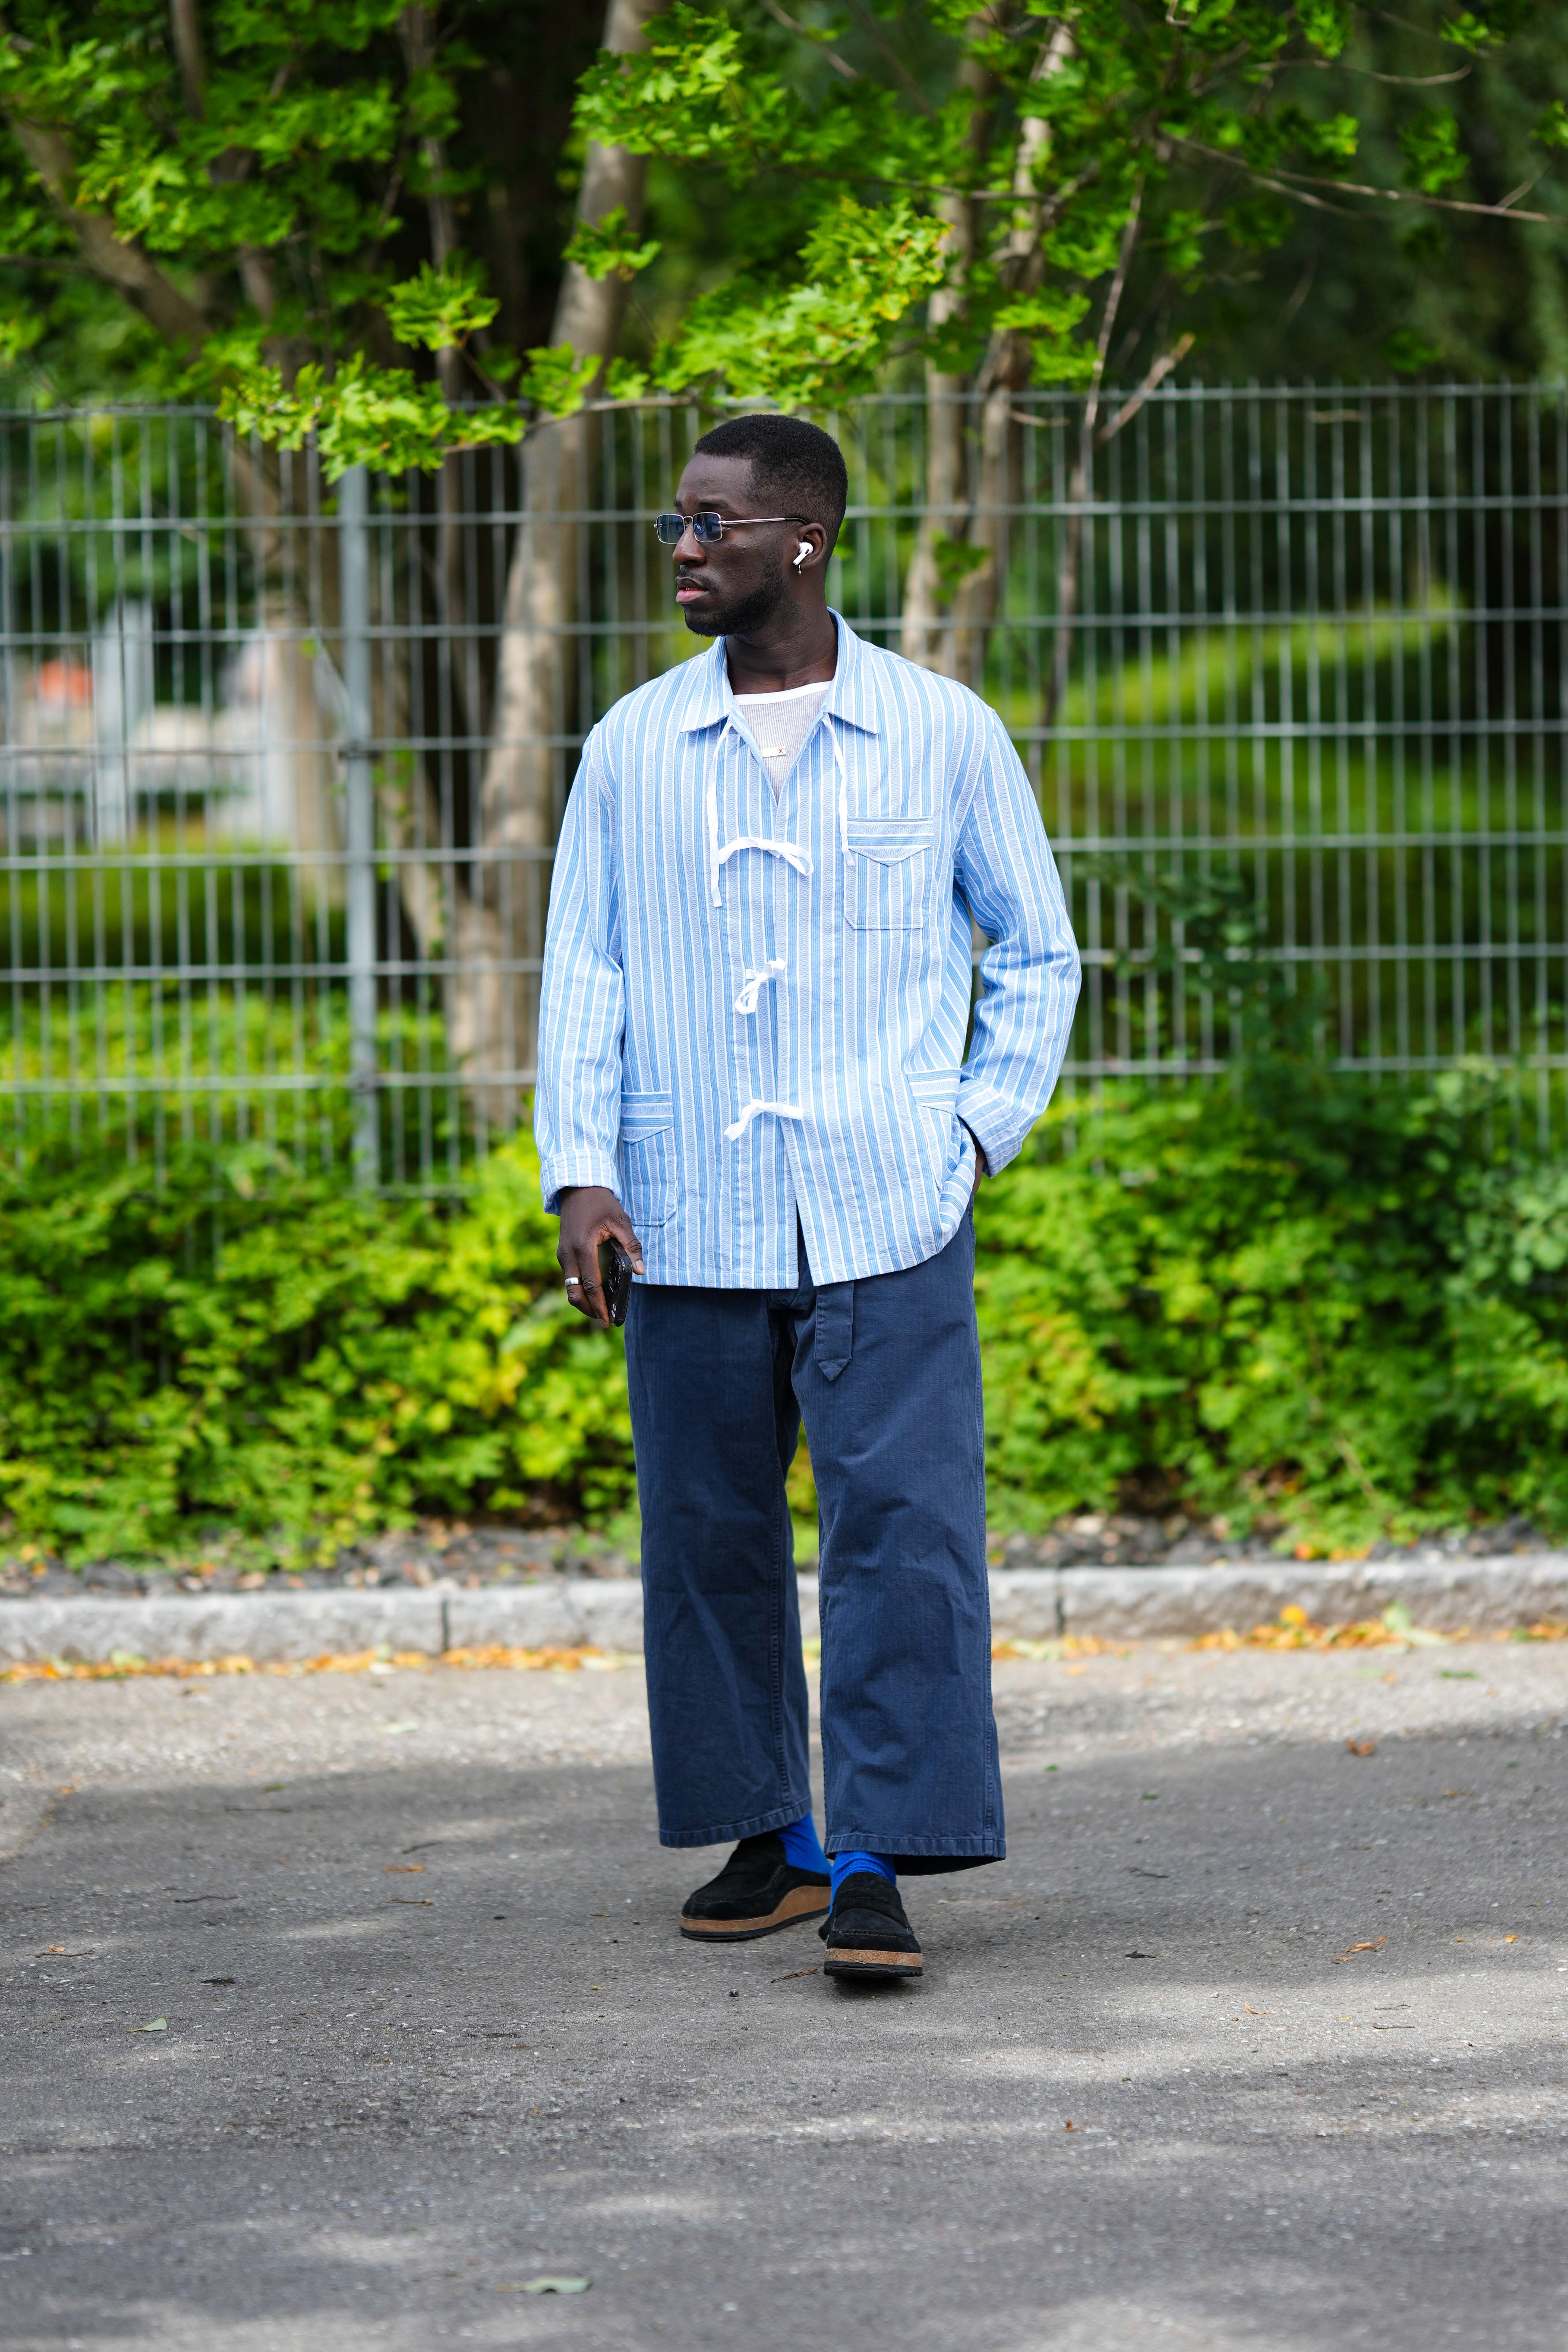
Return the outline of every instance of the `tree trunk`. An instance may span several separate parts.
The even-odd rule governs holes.
[[[976,384],[984,397],[979,422],[979,446],[971,464],[962,381],[928,370],[927,507],[905,592],[902,646],[906,655],[979,689],[983,687],[987,644],[1005,579],[1017,454],[1013,404],[1028,377],[1029,348],[1021,334],[995,334]],[[1038,174],[1050,142],[1047,123],[1025,112],[1015,159],[1012,188],[1023,210],[1013,236],[996,256],[997,275],[1009,290],[1026,290],[1040,274]],[[944,596],[938,543],[942,538],[979,558],[952,590],[951,620],[942,621]],[[961,278],[975,256],[978,234],[973,208],[952,199]],[[1070,34],[1059,25],[1043,48],[1032,78],[1037,82],[1055,77],[1072,54]],[[979,100],[970,136],[983,149],[994,83],[977,74],[973,86]],[[934,320],[960,307],[957,288],[933,298]],[[973,29],[991,30],[989,19],[977,19]]]
[[[577,616],[583,527],[573,516],[587,503],[589,470],[600,427],[597,415],[582,413],[533,427],[523,451],[523,519],[509,572],[496,677],[490,745],[480,786],[475,843],[486,854],[473,867],[473,896],[459,916],[458,956],[477,965],[454,983],[451,1045],[459,1066],[474,1076],[476,1108],[492,1124],[511,1125],[520,1112],[516,1084],[485,1085],[487,1072],[521,1070],[534,1058],[539,974],[548,890],[546,862],[537,855],[552,842],[565,762],[563,743],[577,714],[571,628]],[[616,350],[625,310],[626,284],[613,272],[597,282],[569,263],[555,308],[552,341],[606,363]],[[620,205],[635,226],[640,221],[647,160],[619,148],[593,145],[588,151],[577,207],[578,220],[595,221]],[[621,55],[640,49],[661,0],[610,0],[602,47]]]
[[[924,508],[904,589],[900,648],[905,656],[945,675],[952,675],[951,636],[941,617],[945,598],[939,553],[942,542],[963,538],[970,519],[965,509],[965,376],[945,373],[928,361],[925,373],[927,447]],[[971,199],[951,194],[939,199],[937,210],[949,227],[950,278],[932,292],[928,310],[929,326],[938,330],[959,311],[979,238],[978,207]],[[989,141],[997,79],[966,54],[960,69],[960,84],[974,97],[968,142],[973,158],[980,160]],[[964,36],[967,48],[994,28],[990,16],[971,18]]]

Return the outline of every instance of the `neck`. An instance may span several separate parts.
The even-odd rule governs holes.
[[[832,679],[836,672],[838,648],[837,625],[824,603],[801,612],[787,614],[756,636],[731,635],[724,640],[731,689],[737,694],[774,692]]]

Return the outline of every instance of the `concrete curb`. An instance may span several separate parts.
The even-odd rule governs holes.
[[[1394,1602],[1403,1603],[1417,1626],[1443,1633],[1500,1631],[1548,1619],[1568,1619],[1568,1552],[1473,1558],[1307,1563],[1246,1561],[1205,1568],[1128,1569],[992,1572],[993,1618],[996,1637],[1065,1634],[1121,1639],[1189,1637],[1230,1627],[1244,1632],[1275,1620],[1286,1605],[1300,1606],[1313,1622],[1334,1623],[1376,1617]]]
[[[242,1654],[259,1664],[286,1663],[383,1646],[436,1656],[449,1647],[586,1645],[634,1653],[642,1647],[642,1591],[636,1580],[563,1580],[544,1584],[439,1592],[352,1591],[256,1595],[184,1595],[137,1601],[89,1597],[0,1602],[0,1664],[110,1662],[116,1652],[199,1662]],[[1489,1558],[1341,1563],[1243,1562],[1206,1568],[992,1571],[990,1580],[994,1638],[1187,1638],[1229,1627],[1246,1632],[1297,1604],[1317,1623],[1369,1618],[1401,1601],[1417,1625],[1441,1632],[1495,1632],[1547,1619],[1568,1620],[1568,1552]],[[808,1636],[818,1632],[816,1580],[800,1580],[801,1621]]]

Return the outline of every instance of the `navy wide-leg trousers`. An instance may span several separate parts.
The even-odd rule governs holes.
[[[821,1510],[821,1717],[827,1850],[886,1853],[907,1873],[960,1870],[1005,1853],[996,1738],[991,1702],[981,1374],[973,1298],[973,1231],[970,1216],[938,1256],[908,1270],[817,1288],[801,1249],[799,1285],[783,1292],[637,1285],[626,1322],[629,1390],[642,1516],[646,1659],[660,1842],[678,1848],[725,1842],[788,1824],[809,1810],[807,1705],[785,1476],[805,1420]]]

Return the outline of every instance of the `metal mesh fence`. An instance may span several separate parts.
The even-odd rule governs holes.
[[[324,484],[312,459],[250,448],[194,409],[0,417],[0,760],[7,1000],[0,1109],[8,1150],[111,1150],[156,1171],[184,1141],[289,1155],[399,1189],[450,1189],[524,1107],[551,847],[583,735],[616,698],[690,650],[650,526],[705,418],[695,407],[653,404],[583,415],[538,437],[524,468],[510,452],[456,458],[440,477]],[[857,629],[963,676],[999,709],[1037,785],[1085,952],[1088,979],[1065,1084],[1205,1076],[1226,1068],[1266,971],[1336,1061],[1375,1076],[1434,1071],[1468,1055],[1510,1063],[1543,1128],[1563,1100],[1568,936],[1563,758],[1568,574],[1568,395],[1556,387],[1163,390],[1086,418],[1076,397],[1032,394],[935,410],[919,398],[877,397],[827,419],[849,458],[852,499],[829,591]]]

